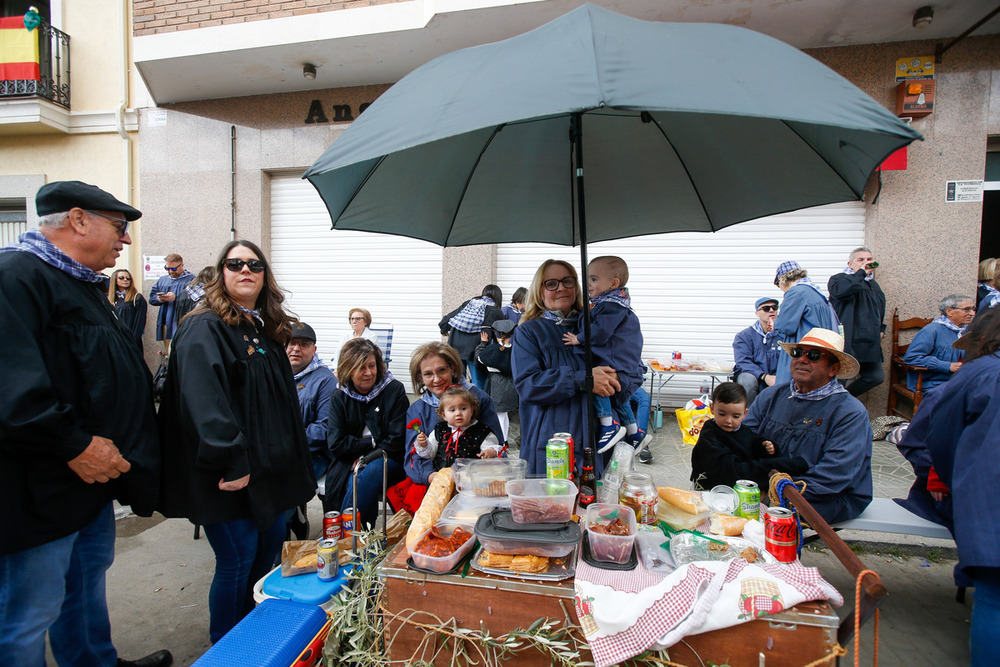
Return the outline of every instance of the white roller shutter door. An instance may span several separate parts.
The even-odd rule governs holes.
[[[732,360],[732,340],[736,333],[755,321],[754,302],[760,297],[782,298],[782,293],[773,284],[774,272],[782,261],[797,260],[825,294],[828,277],[844,268],[850,251],[863,244],[865,210],[862,202],[849,202],[802,210],[736,225],[712,234],[683,232],[589,244],[588,256],[592,258],[606,254],[622,256],[630,267],[628,287],[644,333],[643,359],[665,358],[676,349],[687,359]],[[567,260],[579,269],[580,249],[542,244],[507,244],[498,246],[498,283],[507,302],[518,286],[528,287],[539,264],[549,257]],[[664,404],[675,406],[697,394],[701,379],[677,378],[664,389]]]
[[[316,330],[320,355],[328,364],[332,362],[335,346],[349,330],[347,313],[351,307],[363,307],[371,312],[374,323],[392,323],[394,328],[390,370],[412,392],[408,369],[409,358],[415,347],[428,341],[441,340],[437,325],[441,315],[442,289],[442,248],[431,243],[395,236],[330,229],[330,217],[315,189],[298,174],[273,176],[271,183],[271,263],[280,286],[288,291],[287,308]]]

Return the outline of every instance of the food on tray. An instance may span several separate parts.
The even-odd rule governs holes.
[[[710,525],[709,529],[711,533],[720,535],[731,536],[736,536],[741,535],[744,527],[748,519],[721,513],[714,513],[709,516]]]
[[[622,536],[626,536],[631,534],[629,525],[617,518],[612,521],[607,523],[598,523],[590,526],[590,530],[595,533]]]
[[[500,554],[484,551],[480,559],[480,565],[486,567],[501,569],[510,569],[514,556],[512,555]]]
[[[548,570],[549,563],[549,559],[546,557],[531,555],[521,555],[513,557],[510,567],[511,571],[526,573],[540,573]]]
[[[483,551],[478,560],[478,566],[496,569],[508,569],[512,572],[526,574],[539,574],[547,572],[552,564],[565,564],[565,558],[551,559],[547,557],[532,555],[525,555],[509,556]]]
[[[708,511],[710,509],[703,499],[700,493],[695,491],[689,491],[673,487],[657,487],[657,492],[661,499],[673,506],[681,510],[690,514],[697,514]]]
[[[708,543],[708,550],[712,552],[725,552],[729,551],[731,547],[725,543],[713,542]]]
[[[485,488],[476,488],[474,491],[476,496],[485,497],[502,497],[506,495],[506,480],[494,480],[488,484]]]
[[[758,559],[758,551],[750,545],[739,552],[739,557],[745,560],[750,563],[755,563]]]
[[[455,553],[472,537],[471,533],[460,527],[455,528],[451,536],[444,536],[436,525],[416,545],[414,552],[420,554],[433,557],[444,557]]]
[[[453,476],[450,468],[444,468],[435,475],[414,517],[406,536],[406,544],[408,551],[412,554],[417,541],[437,522],[446,506],[450,500],[453,492]]]

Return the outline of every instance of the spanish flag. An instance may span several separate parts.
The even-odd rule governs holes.
[[[28,31],[24,25],[24,20],[22,16],[0,18],[0,80],[39,80],[40,76],[39,65],[39,55],[38,30]]]

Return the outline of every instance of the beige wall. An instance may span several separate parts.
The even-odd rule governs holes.
[[[1000,36],[971,37],[948,51],[936,68],[934,113],[912,124],[925,137],[908,148],[908,170],[884,172],[877,201],[871,205],[878,188],[874,178],[865,197],[867,204],[866,242],[880,263],[877,278],[887,296],[887,325],[894,308],[898,308],[901,318],[937,316],[937,302],[948,293],[961,293],[975,297],[982,214],[982,203],[945,203],[945,181],[982,179],[984,175],[987,136],[1000,134]],[[910,42],[819,50],[809,52],[890,109],[895,109],[894,66],[897,58],[933,54],[935,42]],[[863,396],[872,414],[884,413],[887,391],[885,385]],[[888,334],[883,349],[888,359],[889,343]]]

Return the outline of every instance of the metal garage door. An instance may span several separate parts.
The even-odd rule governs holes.
[[[783,294],[772,284],[776,267],[784,260],[797,260],[826,294],[828,277],[844,268],[850,251],[863,244],[865,208],[862,202],[849,202],[802,210],[736,225],[713,234],[689,233],[666,234],[590,244],[588,253],[591,258],[604,254],[620,255],[629,264],[630,276],[628,287],[644,333],[644,359],[664,358],[676,349],[689,359],[732,360],[732,341],[736,332],[754,322],[754,301],[766,295],[780,299]],[[579,249],[540,244],[511,244],[498,246],[498,279],[506,300],[518,286],[528,287],[537,267],[548,257],[565,259],[579,266]],[[700,382],[693,380],[687,383],[673,381],[668,403],[674,405],[696,393]]]
[[[371,312],[374,323],[390,323],[394,325],[390,370],[412,392],[408,371],[409,356],[415,347],[427,341],[440,340],[437,324],[441,316],[442,286],[442,248],[431,243],[394,236],[330,229],[330,217],[314,188],[297,174],[273,176],[271,183],[271,259],[278,283],[289,292],[287,307],[316,330],[320,355],[327,363],[332,360],[335,345],[348,330],[348,310],[353,307],[363,307]]]

